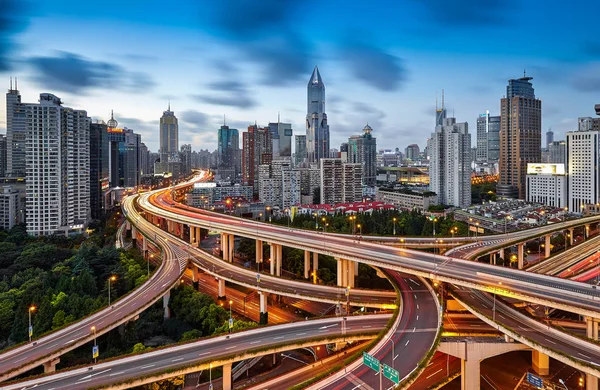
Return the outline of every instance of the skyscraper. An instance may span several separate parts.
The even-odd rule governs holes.
[[[66,234],[82,232],[88,222],[90,209],[90,119],[85,111],[63,107],[60,99],[53,94],[42,93],[38,104],[24,104],[25,113],[31,120],[27,123],[26,184],[26,212],[27,232],[34,236],[49,235],[59,232]]]
[[[118,122],[115,120],[113,111],[111,109],[111,118],[107,123],[108,142],[109,178],[109,186],[112,188],[118,187],[123,185],[122,161],[121,152],[121,145],[125,140],[123,129],[118,128]]]
[[[491,116],[488,109],[485,114],[480,114],[477,120],[477,136],[476,159],[477,162],[493,163],[498,162],[499,158],[500,140],[500,116]]]
[[[412,161],[416,161],[419,157],[420,153],[420,149],[418,145],[416,144],[412,144],[407,146],[405,150],[406,158],[407,159]]]
[[[377,162],[376,139],[372,135],[373,129],[367,124],[363,129],[363,134],[361,135],[353,136],[348,139],[348,153],[347,162],[352,163],[359,163],[362,167],[362,183],[366,186],[375,186],[377,173]]]
[[[273,157],[291,157],[291,141],[293,133],[292,127],[290,123],[281,123],[278,118],[278,122],[271,122],[268,126],[271,132],[272,141]]]
[[[242,164],[242,185],[253,186],[255,197],[258,197],[258,166],[264,164],[270,164],[272,160],[272,148],[271,133],[269,128],[259,128],[256,124],[248,127],[248,131],[243,133]]]
[[[313,163],[319,163],[320,158],[327,158],[329,155],[330,142],[329,127],[327,123],[327,116],[325,112],[325,87],[317,67],[315,67],[307,86],[307,103],[306,132],[306,146],[308,162]]]
[[[161,162],[168,162],[168,159],[178,155],[179,150],[178,141],[178,119],[170,109],[170,103],[168,109],[169,110],[163,112],[163,114],[160,120],[160,148],[159,152],[161,155]]]
[[[554,134],[550,127],[546,133],[546,146],[554,141]]]
[[[566,133],[566,139],[568,159],[568,206],[570,212],[580,213],[588,207],[596,207],[596,204],[600,203],[600,170],[597,169],[600,164],[600,131],[596,130],[580,130]]]
[[[525,77],[509,80],[506,97],[501,99],[500,146],[500,157],[499,164],[500,178],[497,188],[497,194],[503,197],[525,199],[526,195],[526,185],[527,163],[541,163],[541,100],[536,99],[531,81],[532,77]]]
[[[306,142],[306,135],[296,135],[295,138],[295,143],[294,160],[296,165],[297,165],[305,161],[307,157]]]
[[[100,219],[103,215],[105,211],[105,196],[109,188],[109,139],[108,126],[103,122],[90,124],[90,206],[92,219]]]
[[[131,188],[136,187],[140,185],[141,159],[141,152],[140,148],[141,142],[141,135],[134,133],[133,129],[123,128],[124,140],[120,145],[120,163],[122,164],[121,169],[124,187]]]
[[[468,207],[471,202],[471,137],[468,131],[468,122],[457,123],[455,118],[448,118],[444,116],[442,123],[436,126],[436,132],[431,134],[430,151],[431,158],[429,171],[430,175],[430,190],[436,193],[440,204],[451,205],[459,207]]]
[[[7,162],[7,140],[5,135],[0,134],[0,178],[4,177],[6,176]]]
[[[552,141],[547,145],[548,151],[548,163],[565,164],[565,167],[567,167],[567,158],[566,141]]]
[[[361,182],[362,172],[362,164],[344,163],[340,158],[328,158],[321,160],[320,171],[321,204],[332,204],[344,202],[352,203],[362,201],[362,186]]]
[[[224,124],[218,129],[217,140],[218,143],[217,148],[217,155],[218,161],[216,166],[220,169],[233,169],[235,177],[230,179],[234,179],[239,175],[241,167],[240,155],[239,134],[238,130],[230,127]]]
[[[6,132],[7,154],[6,177],[23,178],[26,176],[26,146],[27,126],[25,110],[21,101],[21,95],[17,88],[17,82],[15,77],[14,90],[11,78],[10,88],[6,95]]]

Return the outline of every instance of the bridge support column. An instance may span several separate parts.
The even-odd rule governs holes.
[[[585,379],[586,386],[586,390],[598,390],[598,378],[590,374],[586,374],[586,381]]]
[[[524,253],[525,243],[521,243],[517,245],[518,249],[518,269],[523,269],[524,259]]]
[[[225,280],[223,279],[218,279],[218,299],[222,300],[226,298]]]
[[[229,262],[233,263],[234,259],[235,251],[235,237],[233,234],[229,234],[228,237],[229,242],[228,243],[228,256]]]
[[[549,356],[538,351],[534,349],[532,352],[532,365],[535,372],[539,375],[545,376],[549,374]]]
[[[60,358],[56,358],[56,359],[43,363],[44,371],[44,373],[52,373],[56,371],[56,366],[59,362],[60,364]]]
[[[148,240],[143,236],[141,236],[142,244],[142,250],[145,257],[148,250]]]
[[[310,251],[306,250],[304,252],[304,278],[307,279],[309,278],[310,264]]]
[[[276,249],[275,244],[270,243],[269,245],[270,249],[270,257],[269,261],[270,265],[270,274],[273,275],[275,274],[276,253]]]
[[[574,243],[574,228],[568,228],[569,234],[569,245],[571,245],[571,247]]]
[[[184,237],[184,234],[185,226],[182,222],[182,224],[180,224],[180,232],[179,230],[180,237],[183,241]]]
[[[313,268],[312,266],[313,272],[313,284],[316,284],[317,282],[317,274],[319,261],[318,258],[318,254],[317,252],[313,252]]]
[[[586,240],[589,236],[590,228],[590,224],[585,224],[584,229],[584,236]]]
[[[496,257],[497,256],[496,253],[492,253],[490,256],[490,262],[491,264],[496,265],[497,260]]]
[[[282,262],[282,245],[277,244],[276,247],[276,260],[275,264],[276,272],[276,276],[281,276]]]
[[[223,256],[223,260],[228,261],[229,261],[228,255],[229,253],[229,243],[228,234],[224,233],[221,233],[221,239],[220,237],[221,244],[221,248]]]
[[[197,282],[198,280],[198,268],[194,265],[192,265],[192,278],[193,282]]]
[[[505,252],[504,248],[503,248],[499,250],[499,257],[503,259],[504,261],[505,259]]]
[[[510,343],[514,342],[514,339],[507,335],[505,335],[504,334],[505,342]]]
[[[480,364],[478,360],[469,360],[461,359],[461,390],[480,390]]]
[[[341,258],[336,258],[337,264],[337,286],[341,287],[345,287],[347,279],[345,277],[347,270],[345,262],[345,260]]]
[[[595,340],[598,340],[598,325],[600,320],[595,318],[589,317],[584,317],[587,326],[587,330],[586,334],[588,338]]]
[[[263,241],[261,240],[256,240],[256,244],[255,251],[256,252],[255,257],[256,263],[262,263],[263,261]]]
[[[223,390],[232,390],[232,364],[230,363],[222,366],[222,380]]]
[[[545,253],[545,258],[546,258],[550,257],[551,251],[551,235],[549,234],[545,236],[545,241],[544,245]]]
[[[267,299],[268,293],[266,292],[259,291],[259,297],[260,315],[260,319],[259,323],[260,325],[264,325],[268,324],[268,310]]]
[[[197,247],[196,229],[195,227],[190,225],[189,230],[190,228],[190,242],[191,246],[195,246]]]
[[[137,228],[136,230],[135,226],[131,226],[131,238],[134,242],[135,245],[135,241],[137,236]]]
[[[170,294],[170,290],[168,290],[163,297],[163,304],[164,314],[164,318],[170,318],[170,310],[168,304],[169,306]]]

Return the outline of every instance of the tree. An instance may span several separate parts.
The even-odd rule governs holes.
[[[137,343],[133,346],[132,353],[136,354],[137,353],[141,353],[146,351],[149,349],[142,343]]]

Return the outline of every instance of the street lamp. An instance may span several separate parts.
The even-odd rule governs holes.
[[[209,363],[209,390],[211,390],[213,389],[212,380],[212,363]]]
[[[388,336],[388,339],[391,341],[392,345],[392,359],[391,366],[393,370],[394,368],[395,356],[395,343],[392,337],[393,336]]]
[[[28,330],[29,338],[29,342],[31,342],[31,340],[33,333],[32,323],[31,319],[32,313],[33,312],[36,310],[36,306],[33,305],[28,308],[29,324]]]
[[[433,221],[433,234],[434,238],[436,234],[435,227],[435,223],[437,222],[437,218],[434,218]]]
[[[326,228],[325,226],[326,218],[324,217],[322,217],[322,221],[323,231],[324,233]]]
[[[94,338],[94,351],[92,352],[96,352],[95,351],[97,345],[96,332],[96,327],[92,325],[91,330],[93,332]],[[95,364],[97,361],[97,359],[94,353],[94,362]]]
[[[504,232],[506,235],[507,231],[507,226],[508,220],[512,219],[511,218],[510,214],[509,216],[508,214],[505,218],[505,227]]]
[[[355,235],[355,229],[356,217],[355,215],[351,215],[349,218],[352,222],[352,234]]]
[[[393,217],[393,234],[395,237],[396,233],[396,226],[397,218],[395,217]]]
[[[229,333],[231,333],[233,323],[232,312],[232,305],[233,301],[231,299],[229,302],[229,309],[230,313],[229,322]]]
[[[568,388],[563,380],[564,379],[559,379],[559,383],[562,384],[565,389],[568,390]]]
[[[108,282],[108,306],[110,306],[111,302],[111,280],[112,282],[116,281],[116,276],[113,275],[109,277]]]
[[[357,226],[359,229],[359,235],[362,236],[362,226],[363,225],[359,224]]]
[[[478,234],[479,224],[480,224],[478,220],[476,223],[476,226],[475,237],[476,239]]]

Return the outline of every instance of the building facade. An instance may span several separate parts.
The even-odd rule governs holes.
[[[256,124],[248,127],[248,131],[243,133],[242,162],[242,184],[245,186],[253,186],[255,197],[258,197],[258,169],[260,165],[266,164],[270,164],[272,160],[272,148],[271,133],[269,128],[260,128]]]
[[[5,173],[7,177],[18,178],[24,178],[26,175],[26,152],[27,122],[25,108],[21,100],[21,95],[17,88],[17,83],[15,78],[14,90],[11,78],[11,84],[6,96],[6,158],[7,160]]]
[[[307,159],[306,140],[306,135],[296,135],[295,138],[295,144],[294,159],[295,165],[298,165],[302,163]]]
[[[282,123],[278,121],[269,123],[268,126],[271,132],[272,146],[272,152],[274,158],[291,158],[292,152],[292,141],[293,131],[292,127],[290,123]]]
[[[19,191],[9,186],[5,186],[0,189],[0,228],[7,230],[12,229],[16,225],[22,222],[22,216],[19,211]]]
[[[471,140],[467,122],[457,123],[455,118],[444,118],[441,125],[436,125],[436,131],[431,136],[430,150],[431,156],[429,171],[430,177],[430,190],[437,194],[440,204],[451,205],[464,208],[469,206],[471,202]]]
[[[397,209],[422,210],[427,211],[431,205],[438,205],[438,199],[436,194],[429,192],[401,191],[396,191],[378,190],[376,197],[377,201],[381,201],[389,204],[393,204]]]
[[[218,130],[217,141],[217,156],[218,160],[217,165],[217,169],[229,169],[233,170],[233,174],[230,180],[235,181],[241,170],[240,152],[239,133],[238,129],[233,129],[226,125],[222,125]]]
[[[568,160],[567,166],[568,168],[568,207],[570,212],[579,213],[588,206],[600,203],[600,171],[598,168],[600,165],[600,131],[594,130],[583,131],[567,132],[566,137]]]
[[[498,162],[500,150],[500,116],[491,116],[488,109],[485,114],[480,114],[477,120],[477,132],[476,161],[478,162],[493,163]]]
[[[540,203],[550,207],[563,208],[567,205],[567,177],[564,164],[528,164],[526,181],[527,181],[527,202]]]
[[[39,104],[24,104],[26,115],[32,120],[27,123],[26,184],[26,211],[27,233],[36,236],[59,234],[82,233],[90,217],[90,152],[89,145],[90,119],[85,111],[63,107],[60,98],[48,93],[42,93]]]
[[[527,163],[541,163],[541,123],[542,105],[541,100],[536,99],[530,76],[521,78],[509,80],[506,96],[501,99],[500,146],[500,156],[499,165],[500,177],[497,187],[497,195],[502,197],[526,199],[526,181]]]
[[[327,116],[325,112],[325,87],[317,67],[315,67],[307,86],[307,105],[306,128],[306,144],[307,158],[309,163],[319,163],[320,159],[329,157],[330,141],[329,127],[327,123]]]
[[[108,126],[103,122],[90,124],[90,203],[91,219],[101,219],[105,213],[106,201],[105,197],[109,189],[109,139]]]
[[[363,185],[371,187],[375,186],[377,173],[377,158],[376,139],[372,135],[372,128],[367,124],[363,129],[363,134],[361,135],[353,136],[348,139],[347,150],[347,162],[352,163],[357,163],[362,165],[362,172],[363,176],[362,181]]]
[[[320,173],[321,204],[349,203],[362,201],[362,164],[345,163],[339,158],[321,159]]]
[[[0,134],[0,178],[2,178],[6,176],[7,163],[7,139],[5,135]]]
[[[411,144],[406,147],[405,152],[405,157],[407,160],[414,161],[418,160],[420,155],[420,149],[418,145],[416,144]]]
[[[547,144],[547,149],[548,163],[563,164],[567,164],[567,156],[566,141],[553,141]]]

